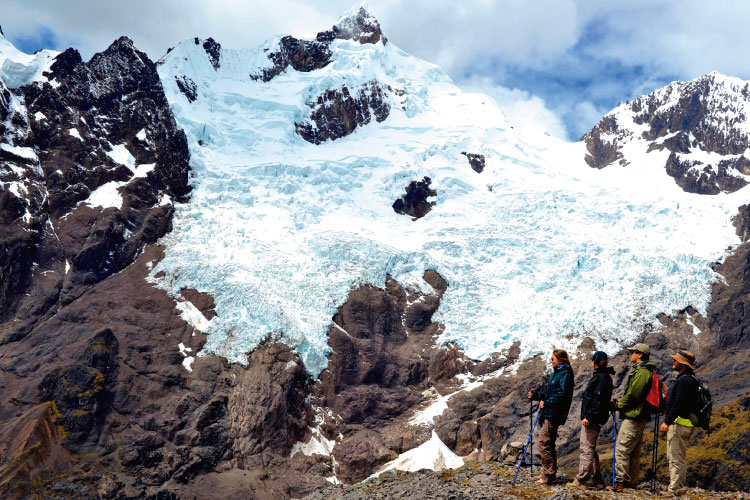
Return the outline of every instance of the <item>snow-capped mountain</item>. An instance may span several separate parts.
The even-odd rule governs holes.
[[[750,116],[750,83],[714,72],[687,82],[676,82],[630,102],[622,103],[608,114],[583,138],[587,146],[586,163],[595,168],[602,168],[616,163],[623,166],[636,161],[647,151],[666,151],[664,168],[680,187],[687,192],[705,194],[732,193],[742,188],[750,182],[750,128],[747,121]]]
[[[152,271],[175,298],[183,288],[193,288],[215,296],[218,317],[201,323],[209,338],[204,351],[245,363],[245,353],[270,335],[298,349],[312,375],[326,367],[327,335],[332,316],[353,288],[365,284],[382,287],[388,274],[407,288],[432,293],[422,278],[425,269],[434,269],[450,284],[434,319],[446,326],[437,342],[455,341],[479,360],[520,340],[524,358],[560,344],[574,351],[586,336],[608,350],[632,340],[661,313],[693,306],[704,313],[716,275],[710,266],[738,241],[730,220],[741,203],[737,197],[704,198],[670,188],[672,180],[653,165],[655,155],[645,155],[637,168],[642,179],[590,170],[583,161],[583,146],[558,143],[523,144],[496,105],[486,96],[461,92],[439,68],[406,54],[383,36],[376,20],[360,7],[311,41],[280,36],[253,50],[231,50],[212,40],[185,40],[159,61],[159,72],[176,118],[188,135],[194,172],[192,201],[177,208],[174,230],[161,241],[167,246],[166,258]],[[642,189],[644,175],[651,187]]]
[[[311,40],[279,35],[256,49],[229,49],[212,38],[184,40],[155,64],[123,37],[85,63],[74,49],[26,55],[0,37],[0,394],[8,404],[0,405],[0,495],[130,499],[301,497],[329,482],[356,482],[388,468],[456,467],[466,459],[499,457],[505,443],[526,438],[528,407],[524,389],[542,383],[547,352],[555,346],[570,349],[578,381],[590,374],[589,352],[606,349],[621,381],[629,367],[621,345],[640,339],[652,345],[654,362],[668,367],[672,350],[686,347],[698,354],[702,378],[721,387],[717,406],[744,394],[750,370],[748,296],[750,214],[743,185],[747,134],[743,81],[712,74],[687,84],[677,83],[613,110],[582,142],[570,144],[546,137],[520,139],[495,103],[485,95],[464,93],[436,66],[402,52],[365,8],[356,7]],[[575,448],[578,425],[574,418],[560,431],[561,450]]]

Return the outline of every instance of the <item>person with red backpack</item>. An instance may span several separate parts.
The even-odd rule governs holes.
[[[699,383],[694,374],[695,356],[687,350],[683,350],[671,356],[673,360],[672,368],[679,373],[672,386],[666,409],[665,421],[661,425],[660,429],[662,433],[667,433],[667,442],[670,478],[670,483],[666,494],[672,496],[678,496],[682,494],[686,483],[687,465],[686,453],[689,440],[693,433],[695,427],[691,419],[691,414],[695,414],[699,393]]]
[[[627,379],[624,395],[620,400],[613,400],[614,408],[619,410],[622,423],[617,435],[615,456],[616,456],[615,486],[611,487],[616,493],[624,490],[625,486],[634,487],[638,482],[640,471],[641,445],[644,429],[651,416],[651,412],[646,400],[651,385],[653,372],[655,365],[649,361],[650,351],[649,346],[642,342],[628,349],[633,368]]]

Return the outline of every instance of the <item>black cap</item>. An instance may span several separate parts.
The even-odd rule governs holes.
[[[602,351],[595,351],[592,356],[592,360],[597,363],[599,363],[604,360],[605,360],[609,359],[606,353]]]

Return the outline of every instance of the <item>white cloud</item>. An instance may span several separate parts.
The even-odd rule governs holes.
[[[597,121],[589,122],[593,112],[606,112],[621,101],[646,93],[674,79],[691,79],[713,70],[741,78],[750,79],[750,58],[744,57],[744,48],[750,45],[750,34],[746,21],[750,16],[750,4],[727,0],[708,2],[701,0],[624,0],[605,2],[598,0],[537,0],[531,3],[511,0],[370,0],[366,7],[379,18],[388,39],[407,52],[439,65],[457,81],[488,78],[483,87],[488,89],[520,127],[537,127],[546,119],[552,120],[546,127],[552,135],[558,135],[561,119],[573,139]],[[153,59],[158,59],[171,46],[195,36],[203,38],[212,37],[225,46],[234,48],[255,47],[274,35],[287,34],[310,37],[331,26],[340,15],[359,0],[278,0],[274,2],[255,0],[216,0],[209,3],[196,0],[138,0],[101,2],[37,0],[3,0],[3,26],[8,37],[33,37],[43,25],[54,30],[63,48],[71,45],[79,49],[85,59],[104,49],[119,36],[127,35]]]
[[[522,137],[533,136],[546,133],[553,136],[566,140],[568,139],[565,126],[557,113],[548,108],[544,100],[523,90],[517,89],[510,89],[499,86],[490,77],[474,77],[456,83],[464,90],[484,93],[495,100],[514,128]]]

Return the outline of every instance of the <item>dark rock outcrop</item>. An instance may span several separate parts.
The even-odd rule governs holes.
[[[329,30],[317,34],[316,40],[320,42],[329,42],[336,39],[345,39],[357,41],[361,44],[374,44],[382,40],[384,46],[387,42],[387,39],[382,32],[379,21],[361,6],[356,13],[341,20]]]
[[[461,154],[466,156],[469,163],[471,167],[475,172],[480,173],[484,170],[485,166],[485,156],[481,154],[473,153],[461,152]]]
[[[126,38],[119,38],[106,50],[84,63],[76,50],[69,49],[57,56],[46,76],[55,84],[35,82],[13,91],[0,87],[0,140],[14,147],[0,157],[0,180],[18,187],[0,189],[0,205],[4,208],[0,220],[0,344],[16,341],[30,331],[34,324],[80,296],[88,287],[129,266],[146,245],[155,241],[170,229],[173,210],[170,200],[186,201],[191,188],[188,184],[189,154],[185,135],[175,122],[153,62]],[[92,192],[111,182],[117,199],[107,208],[85,202]],[[135,167],[144,164],[148,166],[136,176]]]
[[[197,90],[197,86],[193,80],[183,74],[182,76],[176,76],[175,79],[178,88],[189,102],[194,102],[197,98],[198,95]]]
[[[721,192],[733,192],[747,185],[748,181],[744,176],[750,174],[750,161],[742,155],[750,146],[750,135],[739,124],[748,120],[744,110],[750,103],[750,84],[712,73],[688,82],[676,82],[645,96],[619,105],[582,138],[587,147],[586,162],[593,168],[603,168],[618,161],[623,167],[629,160],[623,156],[623,147],[633,140],[646,140],[648,152],[666,150],[670,152],[665,164],[666,171],[684,191],[699,194],[717,194]],[[696,150],[715,154],[716,158],[707,163],[704,154],[697,158],[681,157]]]
[[[373,117],[378,122],[382,122],[389,116],[391,109],[387,95],[389,87],[383,88],[377,81],[372,81],[351,92],[346,85],[339,89],[328,89],[308,104],[311,110],[309,117],[305,120],[295,124],[297,134],[310,143],[319,144],[328,140],[334,140],[347,136],[354,132],[357,127],[369,124]]]
[[[581,139],[585,141],[587,152],[584,159],[591,168],[601,169],[610,165],[619,160],[621,165],[627,164],[620,149],[619,143],[616,137],[619,132],[617,120],[613,116],[607,115],[588,133]]]
[[[278,49],[267,56],[273,62],[273,67],[263,69],[260,74],[249,75],[254,79],[268,82],[283,72],[290,66],[297,71],[308,72],[325,67],[330,63],[331,53],[328,43],[320,42],[316,40],[311,41],[298,39],[291,36],[285,36],[280,40]]]
[[[382,40],[384,45],[388,41],[382,33],[378,20],[367,12],[364,8],[360,8],[356,14],[344,18],[329,30],[318,33],[314,40],[304,40],[289,36],[284,36],[276,49],[268,53],[267,57],[272,63],[271,68],[265,68],[259,73],[249,75],[253,79],[268,82],[291,67],[296,71],[308,72],[323,68],[331,62],[332,53],[330,47],[332,41],[338,39],[345,39],[357,41],[362,44],[374,44]]]
[[[220,66],[221,50],[221,45],[210,37],[204,41],[202,45],[214,69],[218,70]]]
[[[394,202],[392,207],[396,213],[412,216],[413,221],[425,216],[431,209],[435,205],[436,201],[428,201],[428,198],[437,196],[437,192],[429,187],[431,183],[431,178],[425,176],[422,181],[413,181],[405,188],[406,194]]]

